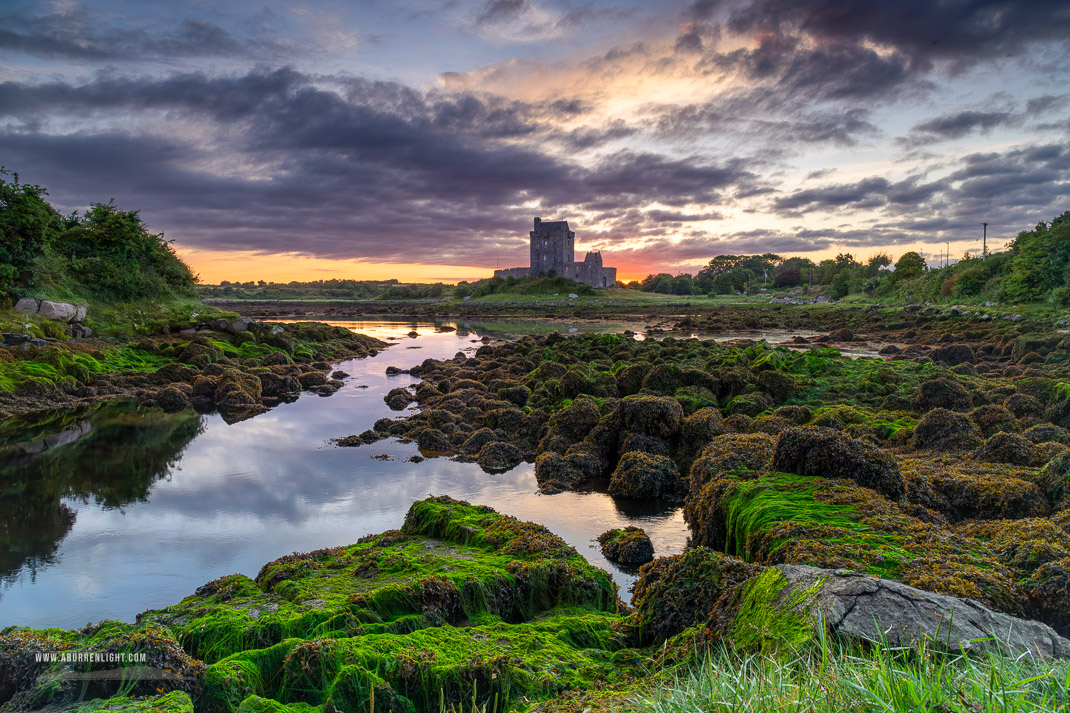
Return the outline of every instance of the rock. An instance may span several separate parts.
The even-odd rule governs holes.
[[[29,314],[38,312],[40,306],[40,302],[34,298],[26,297],[18,300],[14,308],[17,311]]]
[[[1037,449],[1034,443],[1020,435],[1007,433],[1000,431],[991,436],[980,449],[975,452],[972,457],[979,461],[995,463],[1005,463],[1023,466],[1039,466],[1044,463],[1038,461]]]
[[[982,439],[981,431],[967,415],[943,408],[934,408],[926,413],[914,429],[913,444],[915,448],[937,448],[948,450],[972,448],[978,446]]]
[[[976,357],[973,351],[968,345],[962,344],[951,344],[933,350],[930,355],[933,361],[953,366],[965,363],[976,363]]]
[[[602,534],[597,538],[604,556],[612,562],[627,566],[638,566],[654,560],[654,549],[650,538],[643,529],[631,525],[622,529],[613,529]]]
[[[502,441],[494,441],[483,446],[476,457],[476,461],[483,470],[491,472],[501,472],[511,469],[523,460],[521,452],[512,444]]]
[[[76,313],[73,321],[78,323],[84,322],[87,315],[87,307],[84,305],[76,305]]]
[[[337,370],[331,374],[331,378],[337,380],[341,380],[349,377],[351,375],[346,372],[341,370]]]
[[[219,331],[225,331],[229,324],[228,320],[222,318],[218,318],[210,321],[208,324],[209,328]]]
[[[74,321],[78,309],[73,305],[68,303],[43,300],[40,304],[38,313],[47,318],[62,322],[69,322]]]
[[[923,413],[936,408],[942,408],[954,411],[965,411],[971,407],[971,400],[969,395],[959,383],[949,378],[935,378],[924,382],[920,385],[916,401],[918,409]]]
[[[776,565],[794,591],[816,588],[810,613],[816,626],[825,625],[832,634],[849,641],[862,642],[880,642],[890,647],[918,645],[923,639],[954,652],[985,650],[997,650],[1012,656],[1027,656],[1035,659],[1070,658],[1070,641],[1060,636],[1048,625],[995,612],[972,600],[927,592],[893,581],[844,570],[822,569],[805,565]]]
[[[196,334],[197,330],[194,328],[187,328],[185,329],[179,330],[179,334],[186,335]]]
[[[771,466],[773,470],[805,476],[852,480],[861,486],[873,489],[891,499],[899,498],[904,492],[904,481],[893,458],[883,450],[865,441],[853,439],[841,432],[832,429],[815,427],[796,427],[782,433],[779,438]]]
[[[79,324],[72,324],[70,329],[71,337],[76,338],[90,338],[93,334],[93,330],[85,325]]]
[[[384,399],[387,404],[391,409],[396,411],[403,410],[411,403],[416,400],[412,393],[406,389],[401,387],[390,390]]]
[[[644,499],[671,496],[675,494],[679,487],[679,478],[676,465],[669,457],[657,455],[652,456],[642,452],[631,451],[624,454],[611,476],[608,488],[609,495],[634,499]]]
[[[2,333],[0,335],[4,344],[9,346],[14,345],[18,345],[27,342],[32,336],[28,334],[12,333]]]
[[[241,317],[229,322],[224,329],[228,332],[234,334],[238,334],[241,332],[250,330],[250,327],[255,324],[255,320],[247,317]]]
[[[182,411],[191,405],[189,401],[184,393],[177,388],[173,387],[165,387],[156,393],[155,400],[160,407],[167,413],[174,413]]]
[[[537,456],[535,463],[535,476],[541,492],[550,494],[573,489],[585,482],[585,478],[580,470],[574,466],[562,455],[552,451],[548,451]]]
[[[310,371],[300,375],[297,378],[303,388],[310,389],[314,387],[322,386],[327,383],[327,377],[322,371]]]

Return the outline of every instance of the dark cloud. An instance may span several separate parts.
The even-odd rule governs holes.
[[[42,113],[57,121],[98,111],[104,118],[149,109],[162,110],[198,127],[196,139],[173,139],[157,134],[152,121],[137,129],[50,134],[46,129],[11,130],[0,136],[0,153],[12,168],[32,168],[34,180],[51,187],[53,196],[68,209],[112,197],[141,209],[154,228],[165,228],[187,246],[278,251],[299,250],[316,256],[469,264],[483,264],[489,251],[522,260],[523,230],[532,209],[517,207],[531,201],[559,212],[592,211],[610,214],[653,202],[669,207],[726,200],[759,180],[740,159],[715,162],[692,156],[674,158],[646,151],[618,150],[587,167],[540,150],[547,139],[591,147],[633,131],[617,122],[589,133],[559,131],[542,108],[486,96],[417,91],[399,83],[309,76],[289,69],[261,70],[238,76],[209,77],[191,72],[161,79],[101,78],[85,85],[6,83],[0,86],[0,114],[36,120]]]
[[[474,21],[477,26],[481,26],[507,23],[517,20],[532,9],[531,0],[490,0],[479,12]]]
[[[186,57],[277,57],[290,52],[285,46],[273,39],[250,36],[239,37],[213,23],[201,20],[185,19],[174,27],[130,26],[110,25],[81,6],[76,6],[71,9],[49,14],[35,14],[21,9],[0,14],[0,52],[23,53],[40,57],[80,61],[101,62],[128,59],[156,59]]]
[[[913,126],[909,136],[899,139],[898,143],[911,147],[926,145],[940,141],[961,138],[975,132],[985,134],[998,127],[1020,124],[1020,118],[1016,113],[1009,111],[981,111],[969,110],[944,115],[926,121]]]
[[[914,60],[951,59],[958,62],[1016,53],[1037,41],[1053,41],[1065,44],[1070,34],[1070,15],[1063,0],[1032,0],[1028,2],[1010,2],[1006,0],[937,1],[929,0],[750,0],[746,2],[715,2],[700,0],[690,7],[694,13],[705,18],[718,11],[727,15],[729,27],[738,32],[789,34],[799,32],[824,42],[845,42],[857,44],[866,41],[897,49]]]

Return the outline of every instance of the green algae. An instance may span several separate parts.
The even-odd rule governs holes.
[[[785,650],[790,651],[798,649],[814,638],[814,631],[810,616],[814,596],[821,586],[820,581],[803,590],[785,591],[790,585],[781,572],[770,566],[743,586],[739,608],[728,632],[728,639],[737,649],[770,654]]]

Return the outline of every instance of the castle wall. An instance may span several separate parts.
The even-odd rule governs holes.
[[[495,270],[494,276],[503,278],[510,277],[518,278],[553,274],[596,287],[610,287],[616,284],[616,268],[603,266],[600,251],[589,251],[581,263],[574,260],[574,232],[569,230],[567,221],[543,221],[535,217],[534,228],[530,233],[530,266]]]

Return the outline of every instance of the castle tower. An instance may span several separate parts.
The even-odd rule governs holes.
[[[537,216],[534,220],[534,229],[530,233],[530,269],[532,275],[553,273],[559,275],[564,275],[574,262],[574,245],[575,233],[569,229],[567,221],[543,221]]]

